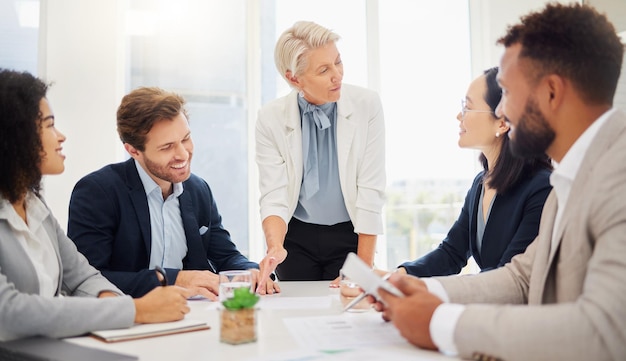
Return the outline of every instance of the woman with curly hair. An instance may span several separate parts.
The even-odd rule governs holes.
[[[163,322],[182,319],[189,310],[186,301],[190,291],[174,286],[158,288],[138,300],[125,295],[92,267],[64,233],[43,200],[40,193],[42,176],[63,173],[65,156],[62,152],[62,144],[67,138],[55,127],[55,117],[46,96],[48,85],[29,73],[0,69],[0,166],[2,173],[0,180],[0,341],[38,335],[61,337],[79,335],[93,330],[130,327],[135,323]]]

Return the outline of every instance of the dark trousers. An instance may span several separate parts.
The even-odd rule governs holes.
[[[311,224],[292,218],[289,223],[288,230],[285,238],[284,247],[288,253],[286,260],[277,266],[276,273],[279,280],[288,281],[301,281],[332,280],[339,276],[339,272],[349,252],[357,253],[358,236],[354,231],[353,223],[349,221],[330,226]]]

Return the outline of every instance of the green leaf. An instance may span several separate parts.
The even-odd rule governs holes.
[[[260,298],[259,296],[252,292],[251,292],[249,287],[242,287],[233,290],[233,297],[226,300],[221,303],[228,309],[233,310],[251,308],[257,303]]]

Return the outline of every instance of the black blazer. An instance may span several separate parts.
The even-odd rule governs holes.
[[[526,248],[537,236],[542,210],[546,199],[552,188],[549,182],[551,171],[541,170],[531,177],[528,177],[505,194],[497,194],[485,227],[480,254],[477,249],[477,216],[482,213],[478,211],[479,199],[483,185],[483,172],[479,173],[474,180],[471,188],[468,192],[459,217],[450,230],[445,238],[436,249],[416,260],[404,263],[399,267],[404,267],[408,273],[420,277],[440,276],[458,274],[472,255],[479,267],[484,271],[500,267],[509,262],[514,255],[524,252]]]
[[[68,235],[93,266],[124,292],[135,297],[140,297],[159,285],[155,272],[148,269],[151,249],[151,235],[150,218],[147,197],[133,159],[124,162],[109,165],[82,178],[75,186],[71,196],[69,208]],[[229,232],[222,226],[222,220],[208,184],[201,178],[192,174],[189,179],[183,182],[184,191],[179,197],[181,215],[188,248],[187,256],[183,260],[183,269],[219,271],[230,269],[243,269],[258,268],[258,264],[250,261],[239,252],[231,240]],[[174,283],[179,270],[175,269],[166,269],[169,282]]]

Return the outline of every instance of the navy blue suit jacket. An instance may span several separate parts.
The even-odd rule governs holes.
[[[68,235],[93,266],[124,292],[135,297],[140,297],[159,285],[155,272],[148,269],[151,249],[151,237],[150,216],[146,194],[133,159],[124,162],[109,165],[82,178],[75,186],[70,200],[68,228]],[[208,184],[202,179],[192,174],[189,179],[183,182],[184,191],[179,197],[181,215],[188,248],[187,256],[183,260],[183,270],[209,270],[215,272],[230,269],[243,269],[258,268],[258,264],[250,261],[238,251],[229,234],[222,224],[222,220]],[[166,269],[170,284],[174,283],[179,270],[175,269]]]
[[[477,216],[482,213],[478,208],[484,172],[479,173],[474,180],[471,188],[468,192],[459,217],[451,228],[446,237],[436,249],[416,260],[401,264],[409,274],[421,277],[440,276],[458,274],[472,255],[479,267],[484,271],[500,267],[509,262],[514,255],[524,252],[526,247],[537,237],[542,210],[547,197],[552,188],[549,182],[551,171],[542,170],[527,178],[505,194],[498,194],[495,199],[485,228],[480,253],[477,248]]]

